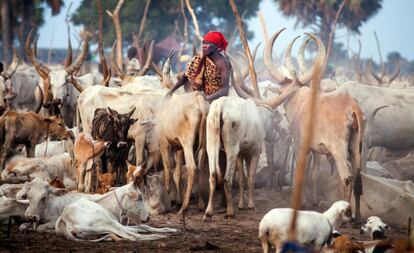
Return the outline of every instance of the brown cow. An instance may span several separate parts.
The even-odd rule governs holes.
[[[314,201],[316,197],[317,161],[322,154],[332,156],[335,161],[341,180],[343,187],[346,188],[344,199],[349,197],[351,183],[354,178],[360,179],[358,172],[361,167],[361,149],[365,124],[363,113],[355,100],[349,94],[342,94],[326,93],[319,95],[315,105],[314,126],[313,137],[310,147],[311,151],[315,158],[312,176],[312,196]],[[302,150],[303,141],[303,137],[308,129],[306,129],[310,120],[310,105],[311,89],[305,85],[317,74],[325,60],[325,48],[321,40],[312,34],[308,34],[316,43],[318,47],[318,54],[313,67],[304,73],[298,74],[293,67],[290,54],[295,38],[289,45],[285,52],[285,56],[287,67],[283,74],[272,62],[272,50],[274,42],[284,29],[282,29],[273,36],[267,43],[264,56],[264,62],[269,73],[276,81],[282,85],[280,96],[274,98],[264,103],[268,106],[274,108],[283,103],[287,118],[289,122],[289,127],[295,146],[296,157],[299,157],[299,151]],[[359,199],[362,189],[354,187],[354,195],[356,199],[356,218],[358,221],[360,217],[359,206]],[[241,83],[240,76],[235,83]],[[360,186],[358,183],[353,186]]]
[[[76,186],[78,191],[91,192],[92,182],[92,177],[93,167],[96,162],[99,161],[100,157],[104,152],[108,144],[108,143],[101,140],[97,141],[94,141],[90,134],[81,133],[76,140],[74,146],[75,165],[77,173],[76,178]]]
[[[66,139],[71,136],[65,127],[64,122],[61,116],[53,116],[49,117],[40,115],[33,112],[24,112],[20,113],[15,111],[7,111],[0,119],[0,170],[4,170],[5,159],[8,154],[20,144],[25,144],[27,155],[29,157],[34,157],[36,144],[39,144],[49,137],[54,137],[60,139]]]

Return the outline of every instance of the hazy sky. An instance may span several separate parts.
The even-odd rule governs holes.
[[[373,57],[374,60],[378,61],[377,47],[373,33],[375,30],[381,42],[381,48],[384,60],[389,52],[396,51],[409,60],[414,60],[414,17],[413,13],[414,9],[414,0],[383,0],[383,6],[381,10],[360,28],[361,35],[351,35],[350,38],[345,30],[341,30],[337,31],[337,41],[342,41],[346,46],[349,40],[349,45],[353,50],[357,50],[357,42],[360,38],[362,45],[362,57]],[[281,36],[276,44],[275,49],[279,46],[283,49],[289,42],[295,36],[303,34],[303,32],[312,30],[298,28],[294,30],[295,18],[287,18],[281,14],[273,0],[263,0],[260,5],[260,11],[262,11],[267,26],[269,37],[276,31],[284,27],[288,28]],[[51,10],[47,8],[45,19],[46,23],[40,30],[39,47],[50,47],[51,43],[53,48],[66,48],[67,44],[67,35],[64,20],[70,0],[65,0],[65,6],[57,17],[51,17]],[[263,40],[263,35],[258,17],[247,22],[249,26],[255,33],[255,38],[250,42],[254,45]],[[81,1],[79,0],[74,0],[72,5],[71,12],[75,12]],[[72,36],[72,43],[77,46],[76,39]],[[53,33],[53,41],[50,39]]]

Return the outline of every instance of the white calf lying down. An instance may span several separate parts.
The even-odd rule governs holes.
[[[172,228],[153,228],[145,225],[135,226],[124,226],[108,211],[98,204],[83,198],[81,199],[65,207],[65,208],[61,216],[57,220],[55,228],[56,233],[65,237],[70,240],[81,241],[86,240],[95,241],[101,241],[107,239],[112,239],[116,241],[123,240],[128,240],[132,241],[141,240],[153,240],[167,237],[163,235],[142,235],[137,233],[142,232],[170,233],[177,232],[177,230]],[[139,216],[142,221],[147,221],[149,218],[149,214],[145,208],[142,197],[136,202],[140,211]],[[99,235],[98,239],[90,239],[95,238]]]
[[[139,219],[140,207],[137,205],[137,201],[142,201],[143,197],[141,192],[136,185],[132,182],[107,193],[102,195],[94,195],[76,192],[71,192],[64,194],[65,190],[50,187],[46,182],[36,178],[30,182],[26,182],[24,187],[16,196],[17,199],[26,199],[30,200],[29,206],[25,213],[27,219],[35,222],[35,229],[40,232],[46,231],[55,229],[55,222],[62,213],[65,207],[83,197],[95,202],[104,208],[120,221],[126,218],[134,221]],[[21,230],[28,229],[28,224],[22,224]]]
[[[350,204],[345,201],[337,201],[326,211],[322,214],[314,211],[298,211],[297,228],[297,240],[300,244],[313,246],[318,249],[325,244],[328,240],[334,227],[341,221],[345,222],[350,220],[352,216],[352,212]],[[259,226],[259,238],[262,242],[263,252],[268,253],[272,243],[276,248],[276,252],[280,252],[283,242],[287,240],[289,226],[291,221],[292,209],[288,208],[275,208],[268,212],[262,219]]]
[[[367,221],[365,225],[361,227],[360,234],[367,234],[374,240],[380,240],[388,238],[385,236],[386,230],[389,230],[389,226],[382,221],[379,217],[375,216],[372,216],[367,219]]]
[[[27,181],[34,178],[40,178],[46,181],[50,181],[56,177],[63,182],[66,188],[75,188],[75,172],[72,167],[71,163],[71,159],[69,153],[64,153],[51,157],[33,158],[29,158],[23,157],[16,161],[7,164],[5,169],[2,174],[2,180],[8,182],[12,182]]]

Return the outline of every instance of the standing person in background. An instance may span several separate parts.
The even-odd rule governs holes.
[[[184,85],[184,88],[186,92],[201,91],[205,99],[210,102],[220,97],[229,95],[229,79],[231,67],[230,62],[224,53],[225,50],[228,44],[223,34],[219,32],[211,31],[206,34],[203,38],[202,46],[202,50],[196,54],[188,65],[184,74],[170,90],[165,97],[170,97],[175,90]]]

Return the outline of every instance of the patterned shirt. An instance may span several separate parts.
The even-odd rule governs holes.
[[[220,90],[223,86],[221,79],[221,69],[207,56],[203,56],[202,51],[196,54],[188,65],[185,73],[184,74],[190,82],[189,91],[203,90],[206,95],[210,95],[215,93]]]

